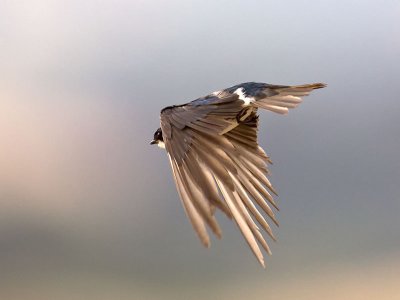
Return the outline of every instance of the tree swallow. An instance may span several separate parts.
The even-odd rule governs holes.
[[[221,231],[214,214],[217,207],[229,218],[234,219],[248,244],[261,265],[265,267],[264,258],[259,245],[270,255],[270,248],[261,233],[260,226],[273,240],[277,240],[264,217],[265,214],[278,226],[274,211],[279,209],[271,194],[277,195],[267,176],[269,174],[267,165],[272,162],[257,142],[258,120],[258,108],[285,115],[289,109],[297,107],[302,101],[302,97],[309,95],[312,90],[326,87],[324,83],[316,83],[293,86],[273,85],[264,83],[248,82],[215,92],[185,104],[169,106],[161,110],[160,120],[161,126],[155,133],[151,144],[156,144],[167,152],[178,192],[187,216],[201,241],[207,247],[211,246],[206,226],[220,239]]]

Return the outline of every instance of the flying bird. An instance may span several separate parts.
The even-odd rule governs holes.
[[[169,106],[161,110],[160,119],[160,127],[154,134],[154,139],[150,142],[166,150],[171,166],[178,193],[187,216],[201,241],[207,247],[211,246],[207,226],[219,238],[221,238],[221,230],[215,217],[215,210],[220,209],[229,219],[234,219],[248,244],[261,265],[265,267],[264,257],[259,245],[270,255],[271,251],[261,232],[263,229],[272,240],[276,240],[271,228],[266,220],[265,215],[278,227],[278,222],[274,212],[278,207],[272,195],[278,195],[267,177],[270,159],[265,152],[258,144],[257,138],[258,126],[258,108],[281,114],[287,114],[289,109],[297,107],[302,101],[302,97],[309,95],[312,90],[326,87],[324,83],[316,83],[293,86],[275,85],[265,83],[247,82],[218,91],[185,104]]]

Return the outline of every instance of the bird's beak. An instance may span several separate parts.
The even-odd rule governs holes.
[[[152,140],[150,143],[150,145],[157,144],[157,141],[156,140]]]

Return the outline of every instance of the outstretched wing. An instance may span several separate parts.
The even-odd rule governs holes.
[[[271,193],[277,194],[267,178],[268,171],[267,166],[269,159],[257,142],[257,133],[258,117],[256,113],[258,107],[284,114],[288,109],[296,106],[301,100],[300,96],[307,95],[311,90],[323,86],[309,85],[291,87],[252,83],[245,83],[198,99],[184,105],[168,107],[161,111],[161,127],[178,192],[187,215],[203,244],[209,248],[210,241],[206,225],[220,238],[221,231],[214,214],[215,208],[219,208],[229,217],[235,220],[250,247],[260,263],[264,266],[264,259],[258,243],[270,254],[271,252],[255,221],[275,240],[272,230],[257,206],[278,226],[273,209],[278,209]]]

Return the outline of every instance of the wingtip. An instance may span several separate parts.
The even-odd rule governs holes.
[[[313,83],[315,84],[311,84],[311,87],[314,89],[324,88],[327,87],[327,84],[323,83]]]
[[[264,270],[265,268],[266,270],[266,265],[264,260],[262,257],[260,260],[259,258],[259,262]]]
[[[271,230],[267,231],[268,234],[274,242],[277,242],[277,238],[272,231],[273,230]]]
[[[204,246],[205,247],[208,249],[209,249],[211,244],[209,240],[202,240],[202,243]]]
[[[307,84],[296,86],[293,87],[297,88],[306,88],[317,89],[324,88],[328,85],[324,83],[312,83],[311,84]]]
[[[217,239],[221,240],[222,238],[222,233],[219,229],[218,231],[214,231],[214,233],[217,238]]]

